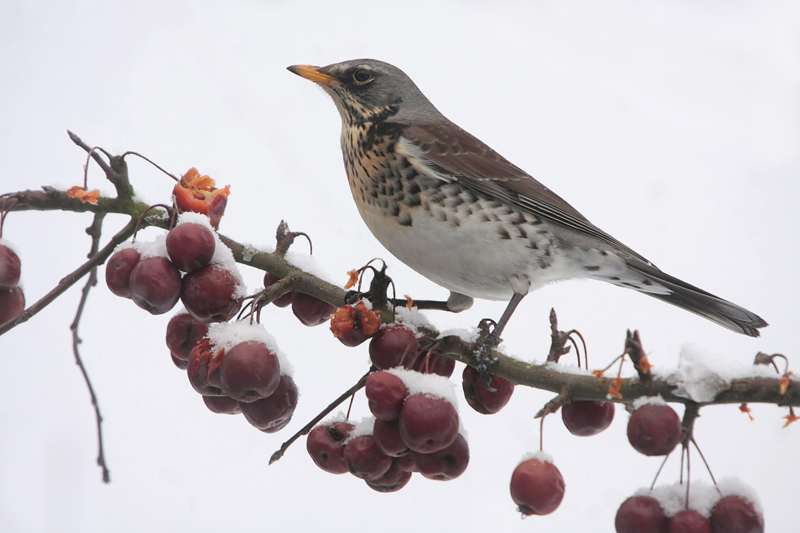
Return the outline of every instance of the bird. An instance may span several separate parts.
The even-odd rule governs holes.
[[[333,100],[342,120],[341,147],[349,186],[359,212],[370,231],[389,252],[417,272],[451,292],[446,307],[453,312],[470,308],[475,298],[510,302],[477,356],[482,374],[488,364],[487,351],[500,341],[500,334],[524,295],[554,281],[587,278],[638,291],[701,316],[735,332],[756,338],[767,322],[754,313],[661,271],[644,257],[590,222],[564,199],[440,113],[406,73],[391,64],[373,59],[355,59],[323,66],[293,65],[288,70],[319,85]]]

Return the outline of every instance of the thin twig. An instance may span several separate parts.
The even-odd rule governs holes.
[[[97,284],[97,265],[91,269],[87,282],[81,292],[81,297],[75,317],[70,327],[73,340],[73,351],[76,362],[85,380],[95,412],[98,438],[98,452],[97,463],[102,469],[102,478],[104,483],[110,483],[110,473],[105,462],[102,433],[102,419],[97,398],[85,367],[79,353],[78,346],[82,341],[78,334],[78,328],[91,288]],[[88,257],[93,258],[98,252],[102,223],[105,213],[96,213],[92,225],[87,229],[87,233],[92,237],[92,246]]]
[[[289,439],[281,445],[280,449],[273,453],[270,459],[270,465],[279,460],[284,454],[287,449],[300,437],[307,434],[321,420],[337,407],[365,385],[366,381],[370,374],[374,372],[376,369],[373,365],[369,371],[360,378],[356,384],[351,387],[332,402],[307,424]]]

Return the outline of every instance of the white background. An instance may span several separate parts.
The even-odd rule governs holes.
[[[387,259],[400,292],[416,298],[445,298],[447,293],[391,258],[362,225],[347,189],[338,142],[339,118],[328,96],[284,67],[301,62],[320,65],[358,57],[382,58],[404,69],[443,113],[570,201],[582,214],[668,272],[761,314],[770,324],[760,339],[746,338],[651,298],[593,281],[551,285],[526,298],[505,333],[505,350],[527,360],[543,360],[549,343],[547,313],[556,306],[563,329],[579,328],[589,343],[592,367],[603,366],[622,350],[626,328],[638,328],[654,365],[675,367],[682,344],[692,342],[730,360],[749,363],[757,351],[786,353],[798,369],[800,241],[800,6],[790,1],[351,2],[234,1],[44,2],[5,0],[0,7],[0,193],[55,184],[66,188],[81,183],[85,153],[68,140],[66,128],[114,153],[136,149],[176,174],[194,166],[233,189],[221,232],[241,241],[268,244],[280,219],[312,236],[317,260],[342,284],[347,271],[378,255]],[[445,484],[416,477],[398,494],[377,494],[351,476],[330,476],[314,467],[300,440],[278,464],[267,467],[269,456],[283,441],[362,374],[367,366],[366,348],[340,347],[325,326],[308,330],[286,310],[269,308],[262,321],[294,363],[301,399],[293,421],[282,434],[264,435],[239,418],[211,414],[171,361],[162,340],[169,315],[152,317],[100,286],[93,292],[81,325],[82,353],[100,401],[111,485],[103,485],[96,465],[95,422],[87,391],[73,360],[69,328],[79,297],[79,284],[26,324],[0,338],[0,529],[5,532],[83,531],[347,531],[379,528],[384,531],[612,531],[615,509],[638,488],[650,485],[660,460],[639,455],[627,444],[623,409],[609,431],[586,440],[568,435],[557,414],[545,423],[545,443],[568,486],[562,506],[553,515],[520,520],[508,493],[509,476],[522,454],[538,446],[538,425],[531,417],[553,394],[519,388],[506,410],[491,418],[472,413],[460,402],[471,446],[471,465],[460,479]],[[754,423],[732,406],[706,408],[695,434],[717,477],[739,476],[760,493],[769,531],[790,531],[796,524],[796,481],[800,471],[798,426],[780,430],[786,409],[753,405]],[[25,213],[8,216],[4,235],[21,249],[26,296],[30,305],[85,259],[91,215]],[[153,203],[168,201],[172,182],[146,164],[130,158],[131,177],[139,195]],[[467,314],[430,317],[439,328],[474,326],[483,316],[498,317],[504,304],[479,301]],[[672,457],[660,479],[666,484],[678,479],[678,460]],[[92,165],[89,186],[113,192]],[[242,269],[251,291],[261,284],[261,273]],[[108,217],[106,238],[125,223],[122,217]],[[709,480],[694,454],[693,479]],[[353,408],[357,418],[368,411],[361,395]]]

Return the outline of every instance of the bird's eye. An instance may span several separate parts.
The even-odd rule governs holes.
[[[358,83],[366,83],[372,79],[372,75],[370,71],[363,68],[361,68],[356,70],[353,74],[353,79]]]

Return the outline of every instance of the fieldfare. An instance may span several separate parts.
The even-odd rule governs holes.
[[[635,290],[693,312],[738,333],[754,337],[768,324],[756,314],[662,272],[647,259],[591,223],[563,199],[469,133],[443,116],[403,71],[387,63],[369,59],[359,59],[318,67],[303,65],[287,67],[292,72],[321,86],[333,99],[342,119],[341,144],[349,185],[359,212],[372,233],[393,255],[430,280],[450,290],[447,307],[455,311],[471,307],[473,298],[509,301],[509,305],[478,355],[484,372],[487,354],[523,296],[549,282],[577,278],[596,279]]]

